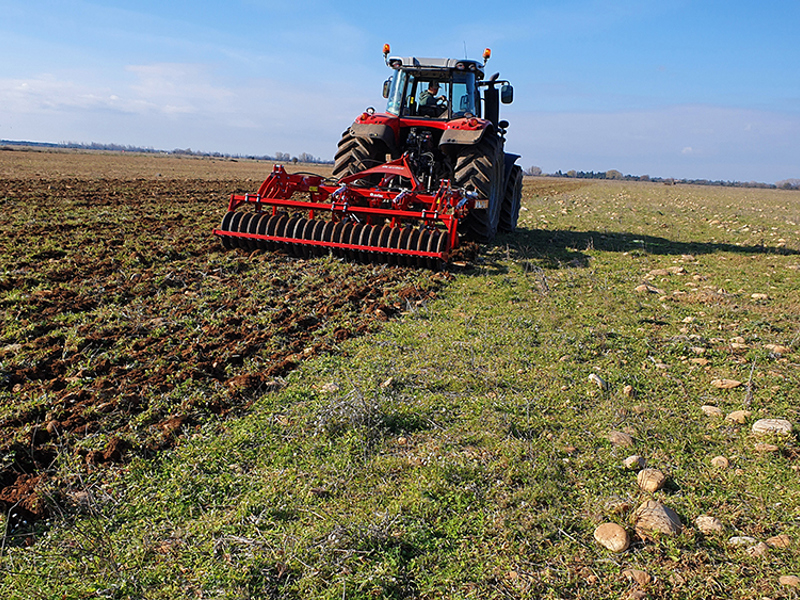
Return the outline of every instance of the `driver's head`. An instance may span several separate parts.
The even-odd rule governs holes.
[[[428,91],[433,92],[433,93],[438,92],[439,88],[439,83],[434,81],[429,83]]]

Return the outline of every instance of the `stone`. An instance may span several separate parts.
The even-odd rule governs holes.
[[[763,542],[759,542],[755,545],[747,548],[746,551],[749,555],[756,557],[763,558],[767,556],[769,551],[769,546]]]
[[[633,397],[635,394],[633,386],[632,386],[628,384],[623,387],[623,394],[627,397]]]
[[[771,352],[775,354],[788,354],[791,350],[789,347],[781,345],[775,344],[766,344],[764,347]]]
[[[768,452],[772,453],[777,452],[781,449],[777,445],[765,443],[756,443],[753,448],[758,452]]]
[[[644,538],[651,538],[661,534],[669,536],[677,535],[681,531],[683,527],[679,517],[673,510],[654,500],[648,500],[638,507],[634,515],[635,523],[635,527],[638,534]]]
[[[624,465],[626,469],[633,470],[638,470],[644,468],[646,462],[644,458],[638,455],[632,455],[627,457],[624,461]]]
[[[779,584],[784,586],[796,588],[800,587],[800,577],[792,575],[784,575],[779,578]]]
[[[756,300],[767,300],[769,299],[769,295],[764,293],[755,293],[751,294],[751,299]]]
[[[716,456],[711,459],[711,465],[717,468],[723,469],[727,469],[729,466],[729,461],[726,457],[722,456]]]
[[[723,417],[724,415],[723,411],[718,407],[710,405],[704,405],[699,408],[704,414],[710,417],[719,418]]]
[[[622,574],[626,579],[639,585],[645,587],[651,583],[653,579],[651,575],[645,571],[638,569],[625,569]]]
[[[627,550],[630,544],[630,539],[626,529],[615,523],[604,523],[597,527],[594,532],[594,538],[600,545],[613,552],[618,553]]]
[[[612,431],[607,435],[607,439],[613,444],[617,446],[630,447],[634,446],[634,441],[631,435],[623,432],[617,431]]]
[[[732,389],[741,386],[742,382],[737,380],[729,379],[718,379],[712,380],[711,385],[717,388],[722,389]]]
[[[718,518],[708,515],[700,515],[695,520],[695,525],[702,534],[706,535],[710,535],[724,532],[724,525]]]
[[[649,493],[653,493],[661,489],[664,485],[666,481],[666,477],[660,470],[649,468],[647,468],[640,471],[637,476],[637,483],[641,489]]]
[[[784,549],[791,547],[791,540],[789,536],[785,534],[780,534],[775,536],[774,536],[767,539],[766,542],[770,547]]]
[[[743,546],[754,546],[759,541],[754,538],[750,536],[734,536],[728,539],[728,543],[729,545],[738,547]]]
[[[597,374],[593,373],[588,376],[588,381],[595,383],[599,389],[605,391],[609,389],[608,383],[601,378]]]
[[[771,434],[776,435],[787,435],[791,434],[793,427],[789,421],[784,419],[774,419],[768,418],[756,421],[752,426],[752,432],[757,435],[767,435]]]
[[[734,422],[740,424],[745,424],[750,416],[752,415],[751,411],[743,410],[738,410],[730,413],[726,416],[726,420]]]

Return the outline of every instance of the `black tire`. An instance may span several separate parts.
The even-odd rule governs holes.
[[[499,140],[493,132],[487,131],[478,144],[464,148],[458,153],[454,173],[454,186],[478,193],[479,199],[488,199],[488,208],[472,210],[464,220],[462,225],[464,234],[468,238],[481,243],[490,243],[494,238],[497,231],[502,201],[504,165],[503,152]]]
[[[521,167],[518,165],[513,165],[505,186],[505,193],[500,212],[498,228],[501,232],[515,232],[517,225],[521,202],[523,176]]]
[[[332,177],[339,179],[382,164],[385,162],[386,151],[383,142],[369,138],[355,136],[348,130],[343,135],[338,145],[334,163]],[[380,181],[380,176],[376,176],[379,180],[369,183],[373,184]]]

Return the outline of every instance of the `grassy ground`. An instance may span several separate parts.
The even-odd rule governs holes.
[[[342,351],[305,362],[288,376],[285,387],[258,397],[246,415],[189,430],[169,454],[83,475],[53,521],[39,524],[32,546],[4,537],[0,591],[3,598],[655,598],[797,598],[797,589],[778,582],[781,576],[800,575],[800,450],[796,436],[757,439],[749,430],[756,418],[775,417],[799,423],[800,269],[800,193],[602,182],[590,184],[526,179],[520,232],[499,239],[474,266],[457,273],[436,300],[415,302],[380,332],[345,343]],[[646,540],[634,534],[633,511],[648,495],[622,460],[635,453],[668,476],[667,486],[652,495],[678,513],[684,527],[680,535]],[[634,538],[629,550],[615,555],[593,541],[594,528],[608,520],[624,526]],[[702,406],[751,411],[743,424],[704,414]],[[703,535],[693,523],[703,513],[721,519],[725,532]],[[630,434],[633,447],[619,446],[608,439],[612,430]],[[747,550],[778,535],[788,535],[788,548],[774,544]],[[638,583],[622,573],[628,568],[647,572]],[[711,382],[736,379],[741,385],[725,390]],[[744,547],[730,544],[731,536],[753,537]],[[729,459],[728,468],[711,466],[715,455]]]

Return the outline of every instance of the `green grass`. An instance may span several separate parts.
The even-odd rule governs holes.
[[[774,440],[780,452],[756,452],[749,424],[759,417],[780,417],[800,424],[800,298],[798,294],[800,194],[789,192],[633,184],[526,181],[520,232],[499,238],[470,269],[457,274],[436,300],[407,306],[405,313],[380,331],[343,344],[342,351],[302,363],[281,389],[261,395],[242,417],[198,425],[168,453],[155,460],[138,459],[123,468],[74,477],[68,460],[61,469],[73,492],[50,523],[40,523],[35,545],[7,544],[2,560],[0,595],[5,598],[473,598],[620,598],[636,587],[620,574],[629,567],[652,574],[648,598],[796,597],[796,591],[778,584],[780,575],[800,574],[800,450],[795,436]],[[594,527],[610,519],[632,530],[632,511],[646,497],[621,462],[635,452],[668,475],[670,484],[654,496],[678,512],[685,527],[678,537],[635,542],[627,552],[613,555],[593,541]],[[760,540],[787,533],[793,544],[758,558],[727,544],[730,535],[748,535]],[[753,412],[745,426],[703,415],[703,404]],[[692,523],[701,513],[719,517],[727,527],[724,536],[703,536]],[[606,436],[612,430],[626,431],[636,439],[633,449],[613,446]],[[721,377],[751,384],[724,391],[711,385]],[[719,454],[731,459],[729,470],[713,469],[709,460]],[[614,497],[628,500],[631,508],[618,514],[608,507]],[[791,352],[775,355],[765,344],[787,345]],[[587,378],[594,373],[609,384],[605,391]],[[733,338],[743,338],[746,347],[731,347]],[[659,291],[635,291],[644,282]]]

